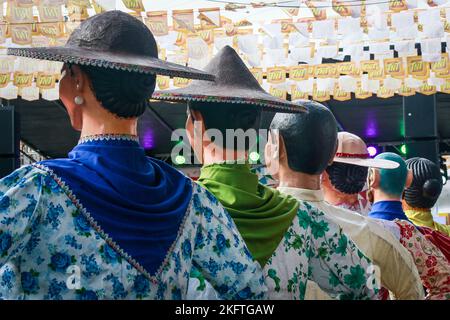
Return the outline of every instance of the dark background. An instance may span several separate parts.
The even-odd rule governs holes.
[[[363,138],[367,144],[374,144],[386,148],[397,147],[409,141],[405,136],[405,128],[403,112],[403,98],[399,96],[387,99],[382,99],[374,97],[362,100],[354,99],[343,102],[330,100],[326,104],[334,114],[342,130],[351,132]],[[49,157],[65,157],[77,142],[80,134],[71,128],[68,116],[60,101],[51,102],[44,100],[30,102],[20,99],[8,101],[10,105],[14,105],[20,117],[20,123],[21,139],[42,154]],[[152,102],[151,107],[140,119],[138,129],[141,142],[149,155],[164,158],[168,156],[175,142],[170,141],[172,130],[184,127],[186,119],[186,108],[185,104],[174,103]],[[441,154],[450,154],[450,95],[442,94],[436,94],[437,128],[437,134],[439,142],[439,149]],[[266,123],[270,122],[270,114],[266,114]],[[421,108],[431,108],[426,103]]]

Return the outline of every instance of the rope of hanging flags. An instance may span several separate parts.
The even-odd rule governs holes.
[[[202,69],[213,55],[225,45],[231,45],[237,50],[263,87],[277,97],[294,100],[311,98],[318,101],[336,100],[363,99],[373,96],[388,98],[396,94],[407,96],[417,93],[432,94],[437,92],[450,93],[450,71],[447,45],[450,33],[450,6],[446,0],[342,1],[276,1],[253,3],[249,1],[194,1],[173,0],[161,1],[162,5],[154,1],[133,0],[7,0],[0,7],[0,98],[14,99],[18,96],[28,100],[44,99],[54,100],[59,98],[58,85],[61,63],[5,56],[7,47],[63,45],[73,30],[88,17],[108,10],[119,9],[127,12],[143,21],[154,34],[159,46],[159,56],[164,59]],[[156,80],[159,89],[187,86],[189,79],[161,77]]]

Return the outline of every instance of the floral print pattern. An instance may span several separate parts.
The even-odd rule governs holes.
[[[91,217],[79,206],[68,188],[45,167],[25,166],[0,181],[0,299],[78,299],[85,300],[108,299],[186,299],[190,271],[196,269],[220,294],[220,298],[246,299],[264,298],[266,289],[262,272],[258,264],[253,261],[230,216],[206,190],[194,183],[192,204],[186,213],[184,224],[164,263],[156,274],[150,275],[142,270],[131,257],[126,254],[94,224]],[[73,270],[79,270],[78,285],[72,288]]]
[[[340,227],[326,218],[324,214],[303,201],[299,201],[300,207],[297,214],[279,246],[267,263],[264,269],[269,299],[293,299],[304,300],[307,280],[315,281],[321,288],[331,296],[340,299],[379,299],[378,293],[379,289],[375,279],[374,269],[371,262],[342,231]],[[200,273],[193,270],[189,285],[188,297],[195,300],[216,299],[218,294],[210,284],[204,279]],[[236,271],[245,267],[238,262],[229,262]]]
[[[269,299],[304,299],[307,280],[314,281],[320,288],[331,296],[338,299],[378,299],[379,288],[376,282],[371,262],[342,231],[342,229],[330,220],[321,212],[304,201],[299,201],[300,207],[298,213],[279,246],[266,265],[264,270],[269,291]]]
[[[448,261],[441,251],[430,241],[410,222],[403,220],[396,219],[392,221],[377,219],[373,219],[378,223],[391,232],[412,255],[423,284],[427,292],[425,299],[430,300],[450,300],[450,265]]]
[[[418,231],[416,227],[407,221],[399,220],[394,220],[400,230],[400,241],[405,248],[410,252],[413,257],[420,275],[423,284],[427,291],[427,295],[424,299],[433,300],[450,300],[450,265],[448,261],[440,250],[424,236]]]

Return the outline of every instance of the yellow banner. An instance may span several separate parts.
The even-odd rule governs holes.
[[[298,16],[299,12],[299,8],[287,8],[282,10],[284,11],[290,16],[294,16],[292,17]]]
[[[23,45],[30,45],[32,42],[32,29],[31,24],[26,24],[22,25],[11,25],[11,34],[12,42],[16,44]]]
[[[429,76],[429,64],[428,62],[424,62],[420,56],[416,56],[414,57],[407,57],[407,69],[408,75],[410,75],[417,79],[422,80],[426,80]]]
[[[38,0],[14,0],[10,2],[14,2],[15,4],[16,5],[20,7],[31,7],[38,4]]]
[[[281,32],[287,34],[295,31],[296,29],[295,25],[293,23],[292,19],[284,19],[279,21],[280,25],[281,23]]]
[[[314,76],[317,78],[336,78],[338,75],[337,68],[336,64],[321,64],[314,67]]]
[[[298,81],[307,80],[309,77],[309,66],[307,65],[298,65],[300,66],[295,66],[290,68],[289,71],[289,79],[291,80]]]
[[[69,17],[69,19],[72,21],[82,21],[88,18],[89,16],[87,9],[87,7],[83,6],[73,5],[69,5],[67,6],[67,10]]]
[[[332,6],[333,10],[341,16],[344,17],[351,16],[352,14],[352,12],[350,8],[347,4],[346,2],[341,2],[336,0],[332,0]]]
[[[361,70],[357,68],[354,62],[344,62],[342,63],[338,63],[337,66],[337,72],[340,74],[345,75],[358,76],[361,74]]]
[[[194,14],[192,9],[190,10],[173,10],[172,14],[173,22],[173,27],[175,31],[188,31],[195,32],[194,23]]]
[[[374,72],[380,69],[380,64],[379,60],[363,60],[365,61],[361,61],[360,64],[361,71],[369,73],[372,72]]]
[[[312,99],[319,102],[324,102],[330,100],[330,92],[328,91],[318,91],[316,87],[316,85],[314,85]]]
[[[377,93],[377,97],[382,98],[390,98],[394,96],[395,92],[392,90],[388,89],[384,86],[381,86],[378,91]]]
[[[440,61],[431,63],[431,69],[435,74],[436,77],[444,78],[448,78],[450,75],[449,61],[448,54],[446,54],[448,53],[442,54],[441,59]]]
[[[8,2],[7,11],[7,13],[6,17],[9,22],[14,24],[21,23],[30,23],[34,22],[33,13],[33,7],[22,7],[17,5],[13,2]]]
[[[436,86],[430,85],[429,85],[426,83],[419,87],[418,92],[425,95],[431,95],[435,94],[437,90],[436,91]]]
[[[142,0],[122,0],[123,3],[127,8],[136,12],[143,12],[145,9],[143,5]]]
[[[403,63],[401,58],[391,58],[389,59],[384,59],[384,71],[386,75],[390,75],[394,78],[403,78],[404,76],[404,72]]]
[[[275,68],[268,68],[267,71],[267,82],[270,83],[275,84],[284,83],[286,79],[286,72],[285,68],[277,67],[273,67]]]
[[[326,10],[321,8],[317,8],[312,1],[306,1],[305,3],[307,6],[311,11],[316,19],[317,20],[324,20],[327,18],[326,11]]]
[[[64,21],[63,15],[62,12],[62,6],[60,5],[54,5],[50,6],[40,5],[38,8],[40,20],[40,22],[59,22]]]
[[[338,85],[336,85],[333,92],[333,99],[339,101],[343,101],[350,100],[351,98],[351,93],[349,92],[344,91],[340,89]]]
[[[41,35],[52,38],[56,38],[60,37],[64,35],[64,25],[61,23],[42,23],[38,25],[38,30]]]
[[[164,90],[169,88],[170,86],[170,77],[168,76],[159,76],[158,74],[157,79],[157,83],[159,90]]]
[[[220,13],[220,9],[221,8],[218,7],[214,8],[204,8],[197,10],[199,11],[199,15],[198,17],[200,21],[201,28],[208,29],[213,28],[217,28],[221,27]],[[215,16],[215,19],[214,19],[209,16]]]
[[[287,93],[286,90],[285,90],[271,86],[269,90],[269,94],[280,99],[284,99],[284,101],[287,97]]]
[[[300,100],[307,100],[309,97],[308,93],[299,91],[297,85],[293,84],[295,85],[291,85],[291,101]]]
[[[55,75],[47,74],[41,72],[39,73],[38,74],[36,80],[36,86],[41,89],[50,89],[55,87]]]
[[[253,75],[260,85],[261,84],[263,83],[263,69],[261,68],[251,68],[250,70]]]
[[[99,14],[105,12],[105,9],[94,0],[92,0],[92,5],[94,9],[96,14]]]
[[[390,0],[389,3],[389,9],[394,12],[398,12],[403,11],[408,9],[407,5],[406,0]]]
[[[361,83],[362,82],[358,81],[357,88],[355,92],[355,98],[360,99],[364,99],[368,98],[372,96],[372,93],[367,91],[362,90]]]
[[[11,79],[11,74],[9,73],[0,73],[0,88],[6,87],[10,81]]]
[[[214,42],[214,30],[212,29],[208,29],[206,30],[201,30],[196,33],[209,45],[212,45]]]
[[[90,2],[90,0],[69,0],[67,1],[66,1],[68,5],[71,5],[84,7],[89,8],[91,7]],[[54,1],[55,0],[50,0],[50,1]],[[57,1],[59,0],[56,0]]]
[[[375,71],[368,72],[368,79],[373,80],[383,80],[385,76],[384,74],[384,70],[381,68],[377,69],[379,70],[373,70]]]
[[[440,86],[440,90],[439,90],[440,92],[450,94],[450,81],[446,81],[445,84]]]
[[[147,26],[150,30],[155,36],[163,36],[168,34],[169,30],[168,24],[167,13],[166,11],[158,11],[154,12],[146,12],[147,18],[145,21]]]
[[[14,75],[13,84],[18,87],[20,88],[23,87],[30,87],[33,81],[33,74],[28,74],[21,72],[15,72]]]
[[[178,32],[177,34],[177,38],[175,44],[180,47],[185,47],[187,43],[187,32]]]
[[[190,79],[175,77],[173,79],[173,84],[174,86],[182,88],[188,86],[190,82]]]
[[[444,24],[444,30],[446,33],[450,33],[450,23],[447,21],[445,21]]]
[[[411,96],[415,94],[415,89],[407,87],[404,83],[403,83],[401,87],[398,91],[398,94],[402,96]]]

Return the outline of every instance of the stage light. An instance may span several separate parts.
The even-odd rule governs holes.
[[[400,150],[400,152],[404,155],[406,155],[407,151],[407,149],[406,145],[401,145]]]
[[[175,159],[175,163],[178,165],[181,165],[185,163],[186,161],[185,157],[181,155],[177,155]]]
[[[258,152],[254,151],[253,153],[252,151],[249,155],[250,160],[254,162],[257,162],[260,158],[260,156]]]
[[[374,146],[368,146],[367,149],[368,152],[370,157],[373,157],[377,155],[378,153],[378,151],[376,147]]]

